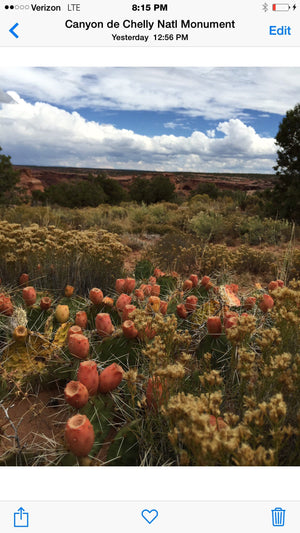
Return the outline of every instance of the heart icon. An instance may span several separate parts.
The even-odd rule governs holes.
[[[144,509],[141,514],[144,519],[145,519],[147,523],[151,524],[157,517],[158,515],[158,511],[155,509],[150,510],[146,509]]]

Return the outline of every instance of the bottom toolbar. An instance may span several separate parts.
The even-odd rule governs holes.
[[[289,502],[214,501],[205,502],[197,501],[190,502],[170,501],[125,501],[105,502],[97,501],[89,502],[71,501],[62,502],[50,501],[40,502],[24,501],[22,502],[1,502],[0,513],[0,531],[13,531],[17,528],[24,528],[33,533],[49,533],[55,531],[72,531],[72,533],[81,533],[89,531],[105,531],[105,533],[116,533],[122,531],[130,531],[130,533],[141,533],[148,531],[159,533],[171,531],[174,533],[191,532],[219,533],[220,531],[234,533],[247,533],[276,531],[276,527],[281,527],[282,531],[293,532],[298,531],[299,527],[300,502],[295,501]],[[78,487],[80,492],[85,487]]]

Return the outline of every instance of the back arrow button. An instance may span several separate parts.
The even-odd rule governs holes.
[[[9,31],[15,38],[19,38],[19,35],[17,33],[16,34],[14,30],[18,27],[19,23],[16,23],[14,26],[9,29]]]

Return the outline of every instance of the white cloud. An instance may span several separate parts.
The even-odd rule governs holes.
[[[192,129],[186,123],[181,121],[177,119],[176,119],[173,121],[167,122],[163,124],[164,128],[169,129],[173,129],[180,128],[186,130]]]
[[[254,128],[247,126],[239,119],[232,119],[219,123],[217,129],[222,135],[215,138],[200,131],[194,131],[189,137],[177,136],[173,134],[150,137],[138,134],[128,129],[119,129],[112,125],[85,120],[77,111],[71,113],[50,104],[41,102],[29,103],[14,94],[14,98],[19,104],[13,106],[6,104],[0,105],[0,122],[1,140],[4,152],[10,154],[14,163],[23,164],[97,167],[133,168],[160,170],[211,171],[239,171],[270,172],[274,163],[275,146],[272,138],[262,137],[255,132]]]
[[[179,124],[175,122],[171,122],[173,121],[165,123],[164,122],[164,127],[167,129],[174,129],[179,126]]]
[[[208,129],[206,133],[209,138],[214,138],[215,136],[215,131],[214,129],[210,129],[209,131]]]
[[[216,120],[227,120],[231,118],[245,118],[245,110],[255,110],[261,113],[274,113],[283,114],[299,102],[300,86],[300,67],[288,68],[262,67],[252,68],[223,67],[215,68],[62,68],[47,68],[19,67],[17,68],[0,68],[0,87],[5,91],[14,90],[27,99],[46,101],[56,106],[79,110],[86,107],[101,111],[101,109],[120,110],[138,110],[169,111]]]

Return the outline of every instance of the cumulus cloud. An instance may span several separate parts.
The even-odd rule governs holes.
[[[14,93],[13,97],[19,103],[15,107],[4,103],[0,107],[0,129],[4,151],[12,156],[14,164],[48,165],[98,167],[130,168],[160,170],[211,171],[227,171],[270,172],[274,163],[275,146],[274,139],[258,135],[252,127],[246,125],[239,119],[230,119],[219,123],[217,129],[219,135],[214,137],[210,134],[195,130],[189,137],[177,136],[173,134],[150,136],[138,134],[129,129],[119,129],[110,124],[102,124],[84,119],[78,112],[70,112],[44,102],[29,103]]]
[[[94,109],[126,110],[171,111],[195,117],[199,116],[214,120],[227,120],[231,118],[246,119],[245,110],[253,110],[263,113],[276,113],[282,115],[299,102],[300,86],[300,68],[250,67],[239,68],[235,67],[203,68],[98,68],[40,68],[28,67],[8,68],[0,68],[0,86],[7,91],[14,90],[27,99],[45,101],[59,107],[66,107],[70,109],[78,110],[88,107]]]

